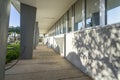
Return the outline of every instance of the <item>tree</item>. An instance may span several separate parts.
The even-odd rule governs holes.
[[[10,29],[8,30],[9,34],[14,33],[20,34],[20,27],[19,26],[15,27],[12,26],[8,28]]]

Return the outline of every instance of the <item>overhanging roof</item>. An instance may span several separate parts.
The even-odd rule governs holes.
[[[37,8],[36,22],[37,20],[39,23],[39,25],[40,33],[44,34],[45,33],[51,28],[53,24],[55,24],[56,21],[70,8],[70,6],[74,4],[77,0],[19,0],[19,2],[32,6]],[[20,3],[19,5],[17,0],[13,0],[13,5],[18,9],[16,10],[20,11]]]

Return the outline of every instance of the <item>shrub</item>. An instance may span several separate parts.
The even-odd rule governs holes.
[[[17,59],[19,57],[20,53],[20,44],[11,44],[7,46],[7,52],[6,59],[6,63],[8,63],[12,61],[13,60]]]

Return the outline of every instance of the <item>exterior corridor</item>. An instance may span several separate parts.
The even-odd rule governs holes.
[[[63,58],[61,57],[55,52],[51,49],[46,47],[47,46],[43,46],[39,45],[35,51],[34,49],[34,53],[33,58],[32,60],[20,60],[16,66],[15,66],[11,69],[7,71],[6,72],[5,80],[93,80],[91,79],[86,75],[76,68]]]

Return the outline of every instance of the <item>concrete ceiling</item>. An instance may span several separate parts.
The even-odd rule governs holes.
[[[70,7],[70,6],[74,4],[77,0],[19,0],[20,2],[26,4],[37,8],[37,12],[36,21],[40,22],[39,23],[39,27],[41,35],[42,34],[46,33],[55,23],[58,19],[59,21],[59,19]],[[17,0],[13,0],[15,1]]]

